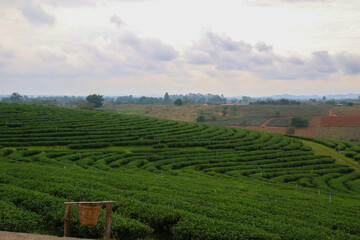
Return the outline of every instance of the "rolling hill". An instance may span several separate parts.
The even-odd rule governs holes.
[[[0,126],[0,207],[0,230],[43,233],[62,236],[63,227],[64,201],[91,201],[114,200],[112,234],[113,238],[132,239],[145,238],[158,239],[360,239],[359,209],[360,189],[360,174],[351,167],[329,156],[315,153],[299,139],[274,134],[196,123],[192,123],[129,115],[41,106],[0,103]],[[71,236],[100,238],[106,221],[103,208],[97,227],[84,227],[79,224],[77,213],[73,210]],[[322,144],[334,146],[340,145],[352,157],[358,156],[360,146],[354,143],[317,140]]]

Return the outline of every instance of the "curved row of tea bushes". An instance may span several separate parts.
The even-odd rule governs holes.
[[[38,219],[37,223],[47,231],[61,235],[63,230],[61,218],[64,213],[64,201],[95,200],[111,199],[118,201],[114,206],[112,235],[120,238],[133,239],[149,236],[155,231],[160,231],[175,239],[241,239],[325,239],[329,237],[339,239],[360,239],[359,225],[356,220],[358,216],[351,213],[357,208],[344,200],[336,200],[331,207],[325,197],[300,189],[296,192],[288,190],[283,193],[275,188],[274,183],[265,184],[253,180],[249,181],[244,178],[240,181],[203,178],[164,175],[164,178],[139,170],[113,170],[105,172],[94,169],[82,170],[69,166],[65,169],[51,165],[44,166],[28,163],[20,166],[0,161],[1,167],[7,170],[7,174],[0,175],[0,203],[4,203],[25,212],[14,212],[13,218],[7,217],[6,225],[11,226],[16,216],[26,216],[31,221]],[[96,238],[102,235],[104,224],[104,210],[102,210],[98,226],[94,228],[81,227],[75,209],[73,208],[71,236]],[[24,219],[23,232],[34,230],[34,224],[28,224]],[[292,198],[286,198],[286,193]],[[337,218],[341,214],[341,219]]]

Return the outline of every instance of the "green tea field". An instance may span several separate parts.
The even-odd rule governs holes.
[[[344,151],[348,161],[339,161],[336,155],[324,155],[299,139],[277,134],[211,125],[153,118],[149,117],[31,105],[0,103],[0,230],[7,231],[47,234],[61,236],[63,232],[64,201],[117,201],[113,206],[112,238],[117,239],[329,239],[360,239],[360,173],[352,166],[359,166],[360,156],[360,144],[322,139],[306,139],[329,148]],[[71,237],[101,238],[104,230],[106,209],[102,209],[98,225],[93,227],[84,227],[80,225],[75,205],[73,206],[71,232]]]

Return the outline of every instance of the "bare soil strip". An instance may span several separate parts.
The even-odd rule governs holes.
[[[259,126],[261,127],[266,127],[268,123],[273,119],[271,117],[267,119],[264,123]]]
[[[304,145],[309,146],[312,148],[312,151],[318,154],[328,155],[334,158],[336,161],[338,163],[347,165],[353,168],[356,172],[360,172],[360,167],[359,163],[358,163],[352,159],[345,156],[345,155],[338,153],[335,149],[329,148],[325,146],[314,142],[303,140]]]
[[[334,113],[335,108],[330,108],[329,111],[329,116],[338,116],[335,114]]]
[[[72,238],[64,237],[60,237],[45,235],[32,234],[24,233],[8,232],[4,231],[0,231],[0,240],[91,240],[89,239]]]

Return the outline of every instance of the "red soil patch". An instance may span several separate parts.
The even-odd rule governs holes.
[[[320,127],[307,127],[305,128],[299,128],[295,130],[295,135],[310,137],[314,137],[316,133],[319,128]]]
[[[325,127],[347,126],[360,126],[360,116],[325,116],[321,118],[321,121],[320,126]]]
[[[322,117],[324,116],[314,116],[311,120],[309,124],[310,127],[320,127],[321,125]]]
[[[329,116],[337,116],[334,112],[335,109],[336,111],[336,108],[332,107],[334,108],[330,108],[329,111]]]

